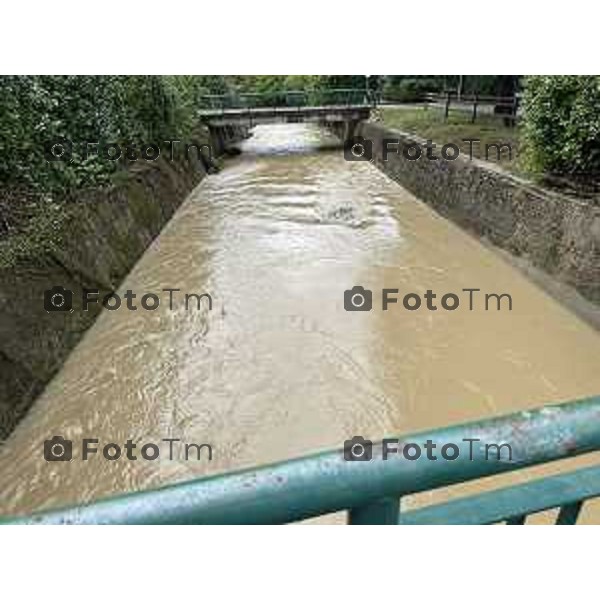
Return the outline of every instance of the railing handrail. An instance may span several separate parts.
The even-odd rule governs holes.
[[[378,94],[374,91],[366,88],[318,88],[305,90],[277,90],[261,92],[254,92],[234,91],[223,94],[204,94],[200,96],[200,102],[212,106],[217,103],[217,108],[225,108],[226,104],[233,108],[265,108],[265,105],[249,106],[252,101],[256,101],[273,99],[277,101],[297,100],[301,98],[306,101],[305,106],[309,106],[308,99],[326,100],[328,105],[332,104],[327,99],[335,98],[341,98],[340,105],[355,105],[368,106],[375,105]],[[348,102],[357,98],[361,101]],[[273,107],[277,106],[279,102],[274,102]]]
[[[392,456],[386,460],[381,460],[381,445],[373,445],[373,460],[367,462],[345,461],[341,450],[331,451],[259,468],[194,480],[157,489],[110,498],[87,505],[17,518],[3,519],[1,523],[220,524],[244,523],[267,524],[285,523],[345,510],[354,510],[376,504],[383,499],[403,496],[600,450],[600,396],[585,399],[400,437],[401,441],[424,445],[429,439],[440,445],[462,442],[466,439],[477,439],[482,443],[474,445],[475,459],[429,460],[425,456],[413,461]],[[514,460],[491,461],[482,459],[484,444],[510,443]]]

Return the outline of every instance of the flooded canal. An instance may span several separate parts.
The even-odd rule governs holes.
[[[122,492],[145,489],[198,476],[272,462],[338,446],[354,434],[373,439],[600,393],[600,335],[536,287],[495,253],[427,207],[366,162],[345,162],[341,148],[325,132],[309,125],[257,126],[253,137],[242,144],[242,154],[228,161],[221,173],[205,178],[133,269],[119,291],[139,294],[177,287],[182,293],[211,294],[213,307],[162,303],[156,311],[105,310],[3,447],[0,456],[0,512],[12,514],[82,502]],[[83,462],[77,449],[71,462],[45,462],[43,442],[56,434],[72,440],[79,448],[84,437],[124,445],[129,438],[139,446],[166,438],[213,446],[213,459],[162,455],[157,460],[104,460],[100,451]],[[358,284],[373,291],[372,311],[345,311],[344,291]],[[473,311],[462,288],[478,288],[483,293],[511,294],[513,311],[477,300]],[[403,308],[402,295],[413,292],[422,295],[429,289],[437,294],[437,310]],[[399,288],[398,303],[381,310],[381,288]],[[440,299],[447,292],[461,296],[457,310],[443,310]]]

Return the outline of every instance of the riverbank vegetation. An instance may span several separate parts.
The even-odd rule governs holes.
[[[48,161],[46,149],[49,142],[63,138],[76,142],[137,143],[189,136],[196,124],[195,113],[198,103],[198,97],[207,82],[205,77],[149,76],[10,76],[1,78],[0,113],[0,126],[2,130],[0,145],[0,184],[4,191],[8,188],[44,192],[63,193],[78,188],[105,183],[108,177],[122,166],[121,161],[99,160],[92,152],[84,162]]]
[[[383,107],[379,108],[376,118],[380,119],[386,126],[408,132],[440,145],[456,144],[464,156],[469,156],[472,148],[472,157],[498,163],[507,170],[517,172],[523,168],[519,166],[520,127],[505,127],[501,119],[490,115],[481,115],[473,124],[470,119],[470,114],[460,109],[453,111],[445,119],[443,108],[436,106],[412,107]],[[510,158],[507,149],[497,152],[484,153],[487,144],[509,145],[512,153]],[[480,141],[470,143],[468,139]]]
[[[400,107],[382,106],[378,115],[385,125],[412,133],[440,144],[455,143],[467,154],[470,144],[463,139],[476,138],[481,140],[475,157],[487,159],[482,150],[486,144],[509,143],[513,152],[512,160],[508,160],[505,152],[499,162],[496,153],[490,153],[487,158],[509,171],[531,179],[540,185],[598,203],[600,196],[600,76],[525,76],[517,79],[519,100],[520,108],[515,126],[510,128],[501,114],[497,114],[493,103],[479,105],[476,119],[472,121],[472,99],[462,102],[453,99],[446,117],[444,103],[417,102],[424,100],[422,94],[416,102],[413,94],[407,94],[410,104]],[[493,76],[480,76],[477,91],[493,89]],[[465,95],[473,93],[474,77],[465,77],[463,90]],[[395,83],[396,89],[411,87],[411,78],[403,78]],[[423,86],[418,90],[426,89],[435,78],[414,79]],[[391,100],[385,94],[387,79],[383,89],[386,101]],[[454,87],[455,99],[458,91]]]
[[[100,144],[141,145],[169,139],[189,139],[197,133],[196,113],[199,96],[219,78],[176,76],[0,76],[0,127],[2,131],[0,138],[0,255],[2,264],[10,263],[36,252],[44,252],[55,242],[74,208],[74,199],[92,197],[98,189],[126,187],[133,183],[134,176],[129,174],[137,161],[128,161],[125,156],[117,160],[100,159],[98,149]],[[48,160],[49,147],[56,140],[64,141],[61,150],[73,142],[73,149],[91,141],[89,154],[83,160],[73,152],[73,160]]]

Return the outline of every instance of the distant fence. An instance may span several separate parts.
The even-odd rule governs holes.
[[[449,118],[450,111],[458,111],[469,114],[472,124],[482,115],[502,118],[507,126],[514,126],[519,118],[520,99],[519,95],[511,96],[496,96],[472,94],[464,94],[458,95],[454,90],[438,93],[426,93],[422,95],[421,101],[424,107],[430,106],[442,109],[445,120]],[[391,104],[396,102],[384,97],[381,104]]]

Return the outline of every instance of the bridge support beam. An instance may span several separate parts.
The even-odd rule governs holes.
[[[213,156],[219,156],[228,153],[228,148],[231,143],[235,143],[248,136],[248,127],[241,124],[224,124],[216,126],[214,125],[209,125],[208,130],[209,128],[210,143]]]
[[[223,154],[226,144],[226,133],[224,127],[209,127],[210,142],[212,150],[213,155],[216,156]]]
[[[344,121],[343,138],[344,143],[348,142],[348,141],[354,137],[355,131],[357,126],[360,121],[352,119],[350,120]]]

